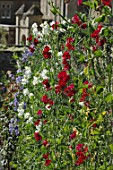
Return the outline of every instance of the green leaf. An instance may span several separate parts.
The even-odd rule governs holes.
[[[101,94],[99,93],[103,92],[103,86],[97,86],[96,91],[97,94]]]
[[[113,97],[112,93],[108,93],[105,97],[105,101],[108,102],[112,102],[113,98]]]
[[[103,54],[101,50],[98,50],[93,53],[98,57],[102,57]]]
[[[52,7],[51,11],[55,16],[58,12],[57,9],[53,8]]]
[[[112,153],[113,153],[113,144],[110,144],[109,147]]]
[[[102,14],[102,15],[94,20],[97,22],[101,22],[105,21],[105,14]]]

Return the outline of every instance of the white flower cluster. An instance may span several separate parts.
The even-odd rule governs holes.
[[[28,84],[29,80],[29,79],[31,76],[31,68],[27,66],[25,68],[23,77],[22,82],[23,85]]]
[[[38,30],[37,26],[38,28],[37,23],[34,23],[32,26],[32,31],[35,36],[39,35],[38,34]]]
[[[33,116],[32,118],[29,112],[28,112],[24,114],[24,118],[28,121],[26,121],[27,125],[28,123],[32,124],[33,122]]]
[[[20,102],[22,103],[19,103],[18,110],[17,108],[18,113],[18,117],[22,117],[24,113],[24,102]]]
[[[40,26],[42,29],[42,34],[46,34],[49,33],[50,29],[50,27],[48,23],[46,22],[48,21],[44,21],[44,23],[40,24]]]

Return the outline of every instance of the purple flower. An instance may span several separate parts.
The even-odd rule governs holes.
[[[26,104],[27,106],[26,102],[24,102],[23,109],[26,109]]]
[[[19,73],[23,71],[19,68],[18,70],[17,68],[17,73]]]
[[[14,101],[13,103],[15,107],[17,107],[19,102],[18,101],[16,97],[15,96]]]
[[[26,48],[25,53],[22,54],[23,58],[22,59],[23,62],[27,62],[28,61],[28,57],[32,56],[33,53],[28,49],[27,50]]]
[[[23,91],[24,87],[22,85],[20,88],[20,91]]]
[[[22,78],[22,76],[18,76],[16,79],[16,82],[17,84],[21,82]]]
[[[9,125],[9,129],[10,135],[16,134],[14,135],[19,136],[19,132],[18,125],[17,126],[18,119],[16,118],[11,118],[10,121]]]

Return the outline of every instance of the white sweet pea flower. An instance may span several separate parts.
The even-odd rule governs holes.
[[[35,75],[33,78],[33,85],[39,84],[38,83],[38,79]]]
[[[23,92],[24,96],[29,95],[29,91],[27,87],[26,89],[23,89]]]
[[[25,75],[24,75],[21,81],[21,84],[26,85],[24,84],[28,84],[29,80],[28,82],[28,77]]]
[[[24,104],[24,102],[23,102],[19,103],[18,109],[19,108],[23,108]]]
[[[29,93],[29,97],[31,101],[32,99],[33,101],[34,95],[33,93]]]
[[[33,122],[33,117],[28,117],[30,118],[26,121],[27,125],[28,123],[32,124]]]
[[[49,31],[49,25],[46,20],[44,23],[40,24],[40,27],[42,27],[42,34],[47,34]]]
[[[60,57],[63,55],[62,51],[59,51],[57,55]]]
[[[37,36],[38,32],[37,26],[38,28],[37,23],[34,23],[32,26],[32,31],[35,36]]]
[[[25,68],[25,73],[24,73],[29,79],[31,75],[31,68],[27,66]]]
[[[80,107],[81,106],[84,106],[84,102],[79,102]]]
[[[27,119],[30,117],[30,113],[28,112],[24,114],[24,118]]]
[[[46,75],[48,72],[49,71],[45,69],[40,73],[40,77],[44,79],[48,79],[47,75]]]
[[[67,23],[65,22],[67,21],[63,20],[62,19],[61,24],[65,24],[64,25]]]
[[[18,115],[19,117],[23,116],[24,112],[24,109],[22,109],[18,108],[17,111],[18,111]]]
[[[34,94],[33,93],[29,93],[29,98],[34,96]]]

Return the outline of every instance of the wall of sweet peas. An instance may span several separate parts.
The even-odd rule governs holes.
[[[99,18],[91,18],[90,14],[87,16],[81,13],[76,13],[71,19],[67,19],[62,16],[52,2],[51,5],[51,11],[56,15],[60,15],[62,19],[61,23],[52,21],[49,25],[46,21],[41,25],[43,31],[39,32],[36,22],[32,26],[31,33],[27,39],[29,45],[25,49],[22,54],[22,56],[17,59],[17,72],[14,76],[10,71],[8,74],[9,79],[6,85],[6,88],[2,97],[3,102],[0,111],[2,126],[0,126],[2,132],[0,140],[1,150],[0,165],[3,170],[74,170],[113,170],[113,75],[113,29],[109,25],[109,17],[112,17],[110,1],[105,0],[99,1],[95,0],[92,2],[83,2],[79,0],[78,5],[86,4],[90,10],[99,10],[100,14]],[[2,93],[5,88],[2,87]]]

